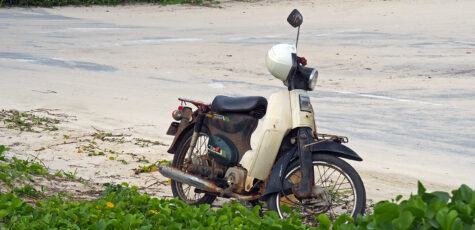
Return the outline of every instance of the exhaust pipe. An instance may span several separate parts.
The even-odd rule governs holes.
[[[209,192],[216,193],[233,197],[244,200],[256,200],[260,198],[260,195],[256,194],[250,195],[243,195],[228,191],[226,191],[220,187],[209,181],[195,176],[188,173],[182,171],[176,168],[162,165],[157,169],[162,175],[173,180],[196,187],[197,188]]]
[[[211,182],[200,178],[182,171],[176,168],[163,165],[159,166],[158,171],[164,176],[176,181],[178,181],[185,184],[188,184],[202,190],[215,193],[222,193],[223,189]]]

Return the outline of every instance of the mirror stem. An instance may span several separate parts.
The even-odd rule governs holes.
[[[296,45],[296,52],[297,50],[299,37],[300,27],[299,25],[297,35],[296,42],[295,47]]]

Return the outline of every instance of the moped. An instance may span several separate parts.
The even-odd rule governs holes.
[[[287,18],[288,23],[298,30],[295,45],[283,44],[274,45],[268,52],[266,58],[267,69],[275,77],[282,80],[287,89],[273,94],[269,97],[269,101],[260,96],[238,97],[216,96],[211,104],[180,98],[181,104],[172,114],[174,120],[166,133],[175,136],[168,152],[175,155],[171,166],[161,165],[158,172],[171,179],[171,189],[174,196],[192,205],[210,204],[218,197],[231,197],[249,201],[254,204],[260,201],[267,201],[267,209],[276,211],[282,219],[289,215],[280,208],[285,205],[298,212],[309,222],[315,222],[314,216],[325,213],[334,219],[343,214],[354,217],[364,212],[366,200],[365,188],[361,179],[355,169],[342,159],[363,161],[359,154],[342,144],[349,142],[347,137],[317,133],[314,117],[314,111],[307,92],[313,90],[317,82],[318,72],[315,68],[306,68],[307,60],[296,55],[296,48],[303,17],[295,8]],[[263,133],[256,149],[251,149],[250,137],[263,117]],[[196,109],[192,109],[189,104],[194,105]]]

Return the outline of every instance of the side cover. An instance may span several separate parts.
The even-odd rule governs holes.
[[[226,136],[218,135],[210,135],[208,143],[208,148],[209,156],[214,159],[219,163],[226,166],[234,166],[238,164],[239,158],[239,153],[235,146]]]
[[[204,120],[204,125],[208,127],[211,135],[220,136],[221,138],[226,137],[227,140],[234,143],[235,147],[239,153],[238,161],[241,159],[245,152],[251,149],[250,141],[251,135],[257,127],[258,119],[246,114],[232,113],[227,114],[207,114]]]

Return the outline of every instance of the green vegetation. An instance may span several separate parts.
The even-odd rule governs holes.
[[[20,112],[16,110],[0,110],[0,122],[4,123],[8,129],[16,129],[22,131],[36,132],[43,131],[55,131],[59,129],[55,125],[60,123],[60,120],[43,117],[39,117],[31,113],[25,112]]]
[[[87,138],[81,139],[77,137],[72,137],[69,135],[63,135],[63,139],[73,140],[77,140],[69,143],[75,143],[79,142],[82,144],[76,147],[78,153],[87,153],[88,156],[107,156],[109,160],[114,160],[120,162],[125,165],[129,163],[124,159],[119,159],[120,156],[124,154],[128,155],[138,162],[150,163],[148,159],[144,156],[140,156],[136,154],[130,152],[124,153],[124,151],[119,152],[109,149],[102,148],[99,143],[107,142],[112,143],[122,144],[127,143],[132,143],[143,148],[156,145],[166,145],[158,141],[153,141],[142,138],[135,138],[131,139],[126,137],[131,135],[119,134],[114,134],[107,132],[96,130],[98,131],[90,135],[92,139]]]
[[[218,2],[214,0],[0,0],[0,7],[46,7],[63,6],[72,5],[79,6],[102,5],[118,5],[129,4],[142,3],[165,4],[184,4],[203,5],[210,6],[214,3]]]
[[[303,225],[299,213],[291,212],[289,207],[282,207],[283,211],[288,213],[290,217],[286,219],[279,219],[277,213],[270,211],[261,216],[259,211],[261,207],[257,206],[250,210],[238,203],[230,205],[225,204],[222,208],[215,210],[210,208],[210,205],[190,206],[179,200],[175,199],[170,200],[153,198],[146,194],[140,194],[135,186],[130,187],[126,182],[121,185],[104,184],[105,189],[97,200],[92,201],[74,200],[61,192],[53,196],[47,197],[30,185],[16,187],[23,177],[27,178],[31,174],[47,174],[46,170],[40,165],[28,160],[19,160],[14,158],[10,162],[2,153],[9,150],[0,145],[0,159],[2,180],[0,185],[6,184],[12,189],[8,192],[0,194],[0,229],[308,229],[327,230],[331,228],[337,230],[382,229],[404,230],[409,229],[475,230],[475,192],[465,184],[451,194],[444,192],[436,192],[428,193],[422,184],[418,183],[418,193],[403,201],[401,195],[391,201],[382,201],[377,203],[374,208],[374,213],[358,217],[355,224],[352,218],[345,216],[340,217],[332,223],[326,215],[320,215],[316,217],[320,226],[314,227]],[[75,173],[65,176],[75,178]],[[32,197],[34,202],[24,200]]]
[[[427,193],[423,185],[419,181],[418,186],[418,193],[410,196],[408,200],[401,200],[402,196],[398,196],[395,200],[378,202],[374,208],[374,214],[362,216],[358,216],[355,226],[350,219],[342,218],[337,219],[334,224],[333,229],[349,230],[372,229],[392,229],[396,230],[423,229],[462,230],[475,230],[475,191],[466,185],[462,185],[459,189],[452,191],[452,197],[449,193],[443,192],[437,192]],[[332,224],[326,216],[322,215],[318,217],[321,225],[329,226]],[[348,220],[351,223],[343,223]]]
[[[139,146],[142,147],[149,147],[151,145],[161,145],[166,146],[166,145],[158,141],[153,141],[141,138],[134,138],[135,142],[134,144]]]
[[[106,189],[98,200],[93,202],[81,201],[66,201],[60,195],[51,197],[46,200],[38,201],[35,208],[24,202],[14,194],[0,194],[0,201],[0,228],[27,229],[46,229],[50,228],[77,229],[210,229],[308,229],[311,228],[302,224],[296,215],[284,220],[279,219],[275,212],[269,212],[262,219],[259,215],[259,205],[250,210],[239,204],[227,205],[217,210],[210,209],[210,205],[201,205],[200,207],[190,206],[176,199],[169,200],[153,198],[149,196],[138,193],[136,187],[129,188],[121,185],[115,185],[105,184]]]
[[[2,145],[0,145],[0,181],[7,186],[10,190],[14,190],[16,185],[19,184],[23,187],[23,180],[31,180],[31,175],[43,175],[47,173],[43,166],[30,160],[23,160],[13,157],[11,161],[8,161],[3,154],[4,152],[10,150]]]
[[[158,166],[161,165],[166,165],[171,166],[172,164],[173,163],[167,160],[160,160],[158,161],[157,161],[152,164],[145,166],[139,166],[139,168],[137,169],[135,169],[135,173],[138,174],[143,173],[154,172],[158,170]]]

